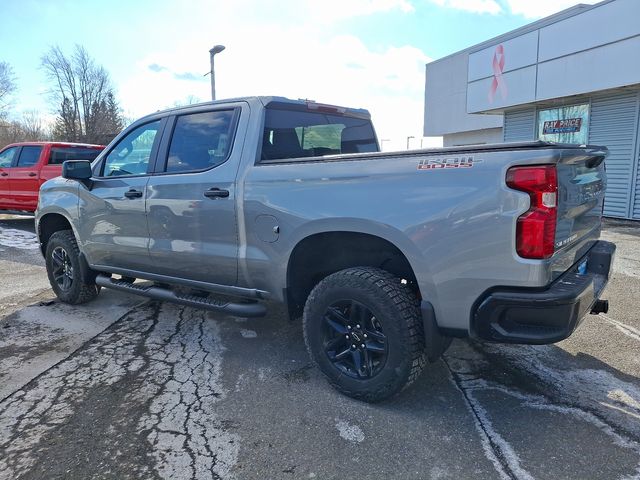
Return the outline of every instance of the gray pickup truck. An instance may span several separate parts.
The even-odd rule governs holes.
[[[609,278],[615,245],[599,240],[604,191],[606,148],[535,142],[388,153],[381,153],[368,111],[278,97],[251,97],[208,103],[154,113],[130,125],[93,161],[66,161],[61,176],[42,185],[36,217],[37,231],[52,287],[61,301],[76,304],[91,300],[105,287],[244,317],[264,316],[270,301],[285,303],[291,319],[303,318],[304,336],[310,355],[332,385],[345,394],[370,402],[387,398],[413,382],[428,360],[434,361],[447,349],[452,337],[471,337],[487,341],[536,344],[556,342],[570,335],[586,314],[606,312],[608,302],[598,299]]]

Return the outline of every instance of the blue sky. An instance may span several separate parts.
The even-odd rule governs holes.
[[[11,64],[15,72],[19,89],[15,98],[14,119],[24,111],[35,109],[46,115],[53,111],[46,94],[49,86],[39,65],[41,57],[52,44],[69,53],[76,43],[82,44],[97,61],[109,71],[121,105],[127,116],[132,118],[185,101],[189,96],[209,100],[210,90],[208,77],[201,76],[209,69],[208,50],[215,44],[223,44],[228,48],[216,57],[217,94],[219,98],[261,94],[272,94],[371,109],[380,138],[403,138],[421,135],[424,88],[424,64],[573,5],[573,0],[294,0],[268,1],[246,0],[227,1],[213,0],[112,0],[108,1],[44,0],[4,0],[0,5],[3,26],[0,30],[0,60]]]

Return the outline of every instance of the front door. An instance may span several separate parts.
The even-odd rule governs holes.
[[[157,273],[182,278],[220,284],[235,285],[237,281],[238,242],[235,203],[236,192],[235,179],[241,155],[241,146],[232,149],[232,142],[241,107],[202,111],[177,116],[171,121],[175,124],[172,136],[158,157],[156,173],[150,180],[148,187],[147,207],[150,236],[150,253]]]
[[[40,183],[39,178],[39,161],[43,147],[40,145],[28,145],[22,147],[14,167],[10,171],[9,178],[12,194],[15,201],[15,208],[19,210],[35,211],[38,201]]]
[[[0,152],[0,209],[15,209],[15,201],[11,191],[9,178],[14,162],[14,158],[16,158],[19,151],[20,147],[11,147]]]
[[[147,271],[150,263],[148,247],[149,240],[146,213],[146,201],[149,166],[153,164],[159,141],[162,122],[157,120],[134,128],[127,134],[106,154],[98,165],[90,186],[80,185],[79,221],[80,237],[83,241],[82,247],[91,265],[114,267],[124,269]]]

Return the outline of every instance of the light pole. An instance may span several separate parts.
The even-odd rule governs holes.
[[[410,143],[410,139],[416,138],[413,136],[408,136],[407,139],[407,145],[406,149],[409,150]]]
[[[211,78],[211,90],[212,100],[216,101],[215,81],[214,58],[215,55],[221,52],[226,48],[222,45],[216,45],[211,49],[209,50],[210,56],[210,64],[211,68],[210,72]]]

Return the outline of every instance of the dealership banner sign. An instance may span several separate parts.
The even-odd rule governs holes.
[[[577,105],[570,105],[547,109],[538,111],[538,139],[545,141],[575,144],[584,144],[588,143],[589,118],[589,104],[579,104]]]
[[[545,121],[543,125],[543,135],[554,134],[571,133],[580,132],[582,125],[582,118],[572,118],[568,119],[556,120],[549,121]]]

